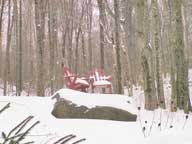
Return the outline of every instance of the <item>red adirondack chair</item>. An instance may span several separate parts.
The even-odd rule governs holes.
[[[70,89],[84,91],[82,92],[87,92],[87,88],[89,87],[89,83],[84,79],[82,78],[78,78],[78,75],[75,74],[70,70],[66,67],[63,68],[64,76],[66,79],[66,87]]]
[[[98,88],[103,89],[101,90],[106,89],[103,91],[105,91],[105,93],[108,88],[108,93],[112,93],[112,89],[111,76],[107,76],[104,72],[103,70],[99,69],[95,69],[90,72],[89,73],[89,78],[91,86],[92,91],[94,94],[95,89]]]

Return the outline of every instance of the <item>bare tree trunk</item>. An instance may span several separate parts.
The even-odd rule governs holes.
[[[20,96],[22,91],[22,0],[20,0],[19,3],[19,23],[17,28],[19,33],[18,35],[19,37],[18,45],[16,55],[16,64],[17,62],[16,66],[17,64],[16,71],[16,95]]]
[[[44,41],[45,33],[44,35],[45,17],[45,1],[43,0],[35,0],[35,21],[36,25],[37,43],[37,95],[40,96],[44,96],[44,92],[45,88],[44,83],[45,83],[44,78]]]
[[[132,24],[133,26],[132,21],[132,6],[130,0],[127,0],[125,3],[126,7],[125,5],[125,16],[126,14],[125,20],[126,18],[125,23],[125,27],[124,25],[125,29],[126,41],[127,50],[124,50],[128,52],[126,53],[125,57],[127,57],[125,61],[127,61],[126,64],[126,71],[127,83],[126,81],[127,85],[128,91],[129,96],[132,96],[133,94],[133,84],[135,84],[136,79],[134,74],[132,73],[136,73],[135,64],[135,58],[134,60],[135,54],[135,48],[133,46],[133,29]]]
[[[63,19],[62,24],[62,50],[61,48],[62,56],[62,69],[65,64],[66,67],[67,63],[67,59],[66,61],[67,57],[67,51],[66,53],[67,49],[66,50],[67,46],[66,48],[67,43],[67,39],[69,31],[69,20],[67,19],[65,5],[66,5],[65,2],[65,0],[62,4],[62,5],[61,9],[62,8],[61,12],[62,12],[61,18]]]
[[[55,90],[54,85],[56,77],[55,72],[55,52],[56,46],[55,48],[56,44],[55,45],[56,41],[55,37],[56,25],[56,17],[55,12],[54,12],[56,7],[54,5],[56,4],[51,3],[51,1],[49,0],[48,3],[48,19],[49,17],[48,25],[49,41],[49,45],[50,49],[49,54],[49,62],[50,66],[49,67],[50,77],[50,81],[51,95],[53,94]]]
[[[164,96],[163,83],[161,70],[160,53],[160,33],[159,35],[160,29],[160,16],[158,14],[158,4],[157,0],[152,0],[153,13],[154,21],[154,31],[155,47],[155,52],[156,68],[156,78],[157,94],[159,105],[161,108],[165,108],[165,100]]]
[[[1,2],[1,6],[0,13],[1,11],[0,16],[0,61],[2,62],[2,56],[3,58],[2,51],[2,31],[3,17],[4,10],[5,4],[5,0],[2,0]],[[3,67],[2,69],[2,64],[1,62],[0,64],[0,78],[2,78],[2,71]]]
[[[100,35],[100,65],[101,69],[104,69],[105,67],[105,62],[104,55],[105,57],[104,51],[105,47],[104,46],[105,43],[104,38],[105,36],[104,35],[105,21],[104,16],[105,18],[105,12],[104,1],[102,0],[97,0],[98,5],[99,9],[99,19]]]
[[[136,80],[140,79],[142,79],[138,76],[143,75],[142,70],[141,64],[142,62],[142,55],[141,57],[142,52],[141,52],[145,44],[143,36],[144,36],[144,26],[145,28],[144,23],[144,2],[146,1],[142,0],[139,0],[135,1],[136,5],[135,10],[136,11],[135,16],[135,22],[134,20],[135,29],[134,33],[135,37],[134,45],[136,48],[136,58],[137,56],[136,64],[135,68],[137,72],[136,73],[135,78],[136,76]],[[143,82],[141,83],[139,84],[142,85],[145,83]]]
[[[12,32],[11,28],[12,30],[11,21],[11,0],[8,0],[8,21],[7,32],[7,36],[6,51],[5,61],[4,74],[4,89],[3,93],[5,97],[7,94],[7,85],[9,81],[10,71],[10,51],[11,35],[11,30]]]
[[[188,78],[189,72],[188,74],[189,68],[189,56],[190,52],[189,45],[189,31],[190,31],[189,27],[190,23],[188,23],[187,10],[188,10],[187,7],[190,7],[191,9],[190,2],[188,1],[184,1],[182,7],[183,26],[184,30],[183,29],[184,35],[183,34],[184,40],[184,49],[186,61],[186,68],[184,74],[185,72],[185,82],[187,82],[186,95],[185,99],[184,97],[185,108],[184,106],[184,110],[187,114],[188,111],[192,111],[191,100],[190,102],[189,86]]]
[[[81,28],[80,25],[76,33],[76,41],[75,54],[75,73],[77,73],[79,68],[79,49],[78,51],[79,43],[79,37],[81,32]]]
[[[62,59],[63,59],[62,63],[63,67],[65,63],[66,66],[66,59],[65,61],[66,57],[66,40],[67,34],[66,30],[63,30],[62,33]]]
[[[81,15],[78,21],[77,30],[75,36],[76,34],[76,40],[75,55],[75,73],[78,73],[79,67],[80,69],[79,64],[79,38],[81,33],[82,35],[82,25],[84,14],[84,6],[85,8],[84,3],[82,3],[82,6]]]
[[[74,68],[73,67],[73,61],[74,63],[73,58],[73,40],[74,26],[74,18],[73,20],[74,12],[74,4],[75,6],[74,0],[69,1],[71,2],[70,5],[71,10],[70,8],[70,13],[69,22],[70,20],[69,25],[69,36],[68,34],[69,38],[69,53],[68,56],[69,54],[68,60],[68,64],[70,69]]]
[[[92,21],[93,17],[92,19],[93,15],[93,14],[92,10],[93,12],[92,7],[92,0],[88,0],[88,5],[87,3],[88,7],[87,5],[88,9],[87,7],[88,11],[87,9],[88,23],[87,25],[88,29],[88,43],[89,57],[89,69],[91,69],[93,65],[93,57],[92,50],[93,52],[92,47]]]
[[[81,37],[82,43],[82,53],[83,57],[82,64],[82,73],[85,73],[85,71],[87,68],[86,58],[85,47],[85,38],[84,33],[81,33],[82,39]]]
[[[176,0],[175,3],[173,3],[175,15],[175,22],[176,26],[175,37],[175,53],[176,57],[175,61],[176,67],[176,85],[177,105],[180,109],[184,109],[185,112],[188,112],[191,108],[191,106],[189,96],[188,77],[188,65],[184,47],[184,38],[183,33],[184,33],[183,29],[182,16],[182,11],[181,9],[182,5],[182,1],[178,0]]]
[[[145,109],[152,110],[153,110],[158,107],[157,106],[156,90],[155,86],[154,69],[154,62],[153,53],[150,41],[150,28],[151,21],[150,16],[150,12],[148,8],[148,4],[147,2],[143,0],[142,3],[142,4],[144,8],[141,8],[144,14],[144,27],[145,25],[144,34],[144,39],[145,43],[144,47],[142,51],[142,64],[143,72],[144,86],[145,104]],[[142,15],[142,12],[141,13]]]
[[[114,4],[115,20],[115,39],[116,53],[117,69],[117,90],[118,94],[122,94],[123,92],[122,82],[121,67],[121,60],[120,62],[121,56],[121,51],[119,50],[121,50],[120,46],[121,48],[120,41],[120,21],[119,23],[120,19],[119,6],[118,0],[114,0]]]
[[[172,5],[172,1],[168,0],[166,2],[167,12],[166,11],[167,15],[167,22],[166,26],[167,33],[168,47],[168,51],[169,55],[167,56],[169,56],[171,60],[170,61],[170,68],[169,66],[170,76],[171,80],[170,81],[172,87],[171,88],[171,102],[169,103],[170,105],[171,111],[176,111],[177,104],[176,89],[176,84],[175,80],[176,74],[175,62],[174,45],[173,46],[174,42],[173,37],[174,37],[173,28],[173,16]]]
[[[29,59],[30,76],[32,76],[30,78],[28,90],[28,97],[30,95],[31,89],[32,88],[33,88],[34,81],[33,77],[34,79],[34,60],[32,55]],[[32,37],[33,39],[33,35],[32,31],[33,31],[32,27],[32,23],[30,20],[30,31],[29,29],[30,35],[30,41],[29,39],[30,43],[29,50],[29,54],[35,53],[33,51],[32,41],[33,41]],[[30,18],[32,21],[32,14],[30,11]]]

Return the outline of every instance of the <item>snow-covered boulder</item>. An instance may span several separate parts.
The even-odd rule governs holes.
[[[79,118],[88,119],[97,119],[108,120],[127,121],[136,121],[137,116],[128,111],[118,108],[106,105],[95,105],[91,107],[90,106],[90,105],[88,106],[76,103],[74,101],[68,97],[63,96],[63,93],[59,92],[58,92],[51,98],[54,100],[56,100],[54,108],[52,112],[53,115],[58,118],[72,118],[81,119]],[[99,95],[99,98],[102,102],[102,96]],[[89,97],[94,97],[91,93]],[[81,97],[84,99],[85,95]],[[110,99],[110,95],[108,98]],[[81,93],[78,94],[81,95]]]

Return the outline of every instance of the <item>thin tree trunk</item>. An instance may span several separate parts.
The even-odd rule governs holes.
[[[82,32],[82,27],[81,29],[84,15],[84,2],[82,5],[82,9],[80,19],[79,17],[78,23],[76,35],[76,40],[75,55],[75,73],[78,73],[79,67],[80,69],[79,64],[79,39],[80,35]]]
[[[104,51],[105,53],[104,48],[105,50],[104,43],[105,45],[104,36],[105,38],[104,34],[105,22],[104,16],[105,18],[105,12],[104,1],[102,0],[97,0],[98,5],[99,9],[99,20],[100,36],[100,65],[101,69],[104,69],[105,67],[105,60],[104,55],[105,57]]]
[[[184,34],[182,19],[182,11],[181,9],[182,5],[182,1],[178,0],[176,0],[175,3],[173,3],[175,15],[175,22],[176,26],[175,37],[175,53],[176,57],[175,61],[176,67],[176,85],[177,105],[180,109],[184,109],[185,112],[188,112],[191,107],[191,105],[189,101],[189,96],[188,77],[188,65],[186,56],[184,48],[184,39],[183,32]]]
[[[154,31],[155,47],[155,52],[156,68],[156,78],[157,94],[159,105],[161,108],[165,108],[165,102],[163,86],[163,82],[162,77],[161,68],[160,63],[161,65],[160,58],[160,33],[159,35],[160,29],[160,18],[158,14],[158,4],[157,0],[152,0],[153,13],[154,21],[155,21],[154,26]]]
[[[68,60],[68,64],[70,69],[74,68],[73,67],[73,61],[74,63],[73,58],[73,41],[74,27],[74,19],[73,18],[74,14],[73,10],[74,12],[74,3],[75,5],[74,0],[70,0],[71,4],[71,7],[69,21],[70,19],[69,27],[70,29],[68,37],[69,35],[69,52],[68,56],[69,54]]]
[[[2,62],[3,55],[2,52],[2,31],[3,17],[5,2],[5,0],[2,0],[1,3],[1,9],[0,13],[1,11],[0,16],[0,62]],[[2,63],[0,63],[0,78],[2,78]]]
[[[92,47],[92,18],[93,20],[92,16],[93,18],[92,5],[92,0],[88,0],[88,8],[86,9],[88,9],[87,13],[88,17],[88,25],[87,23],[88,27],[87,25],[88,29],[88,43],[89,57],[89,69],[91,69],[93,65],[93,57],[92,50],[93,52]]]
[[[114,4],[115,20],[115,41],[116,53],[117,69],[117,90],[118,94],[122,94],[123,92],[122,82],[121,67],[121,60],[120,62],[121,56],[121,51],[119,50],[121,50],[120,46],[121,48],[120,41],[120,21],[119,23],[120,19],[119,6],[118,0],[114,0]]]
[[[17,53],[17,59],[15,60],[17,60],[16,64],[17,62],[16,73],[16,95],[20,96],[22,91],[22,0],[20,0],[19,3],[19,20],[18,31],[19,29],[18,33],[19,32],[18,36],[19,36],[18,46]]]
[[[53,37],[55,27],[54,26],[55,18],[53,14],[53,5],[50,0],[48,2],[48,19],[49,17],[48,25],[49,41],[49,45],[50,49],[49,54],[50,58],[49,56],[49,62],[50,66],[49,67],[50,76],[50,80],[51,96],[54,92],[54,88],[55,76],[55,51],[54,42],[55,44],[54,39],[54,35]]]
[[[4,89],[3,93],[5,97],[7,94],[7,85],[9,81],[10,69],[10,51],[11,35],[11,28],[12,30],[11,21],[11,0],[8,0],[8,21],[7,32],[7,36],[6,51],[5,61],[4,74]]]
[[[82,73],[85,73],[85,71],[87,68],[86,58],[85,47],[85,37],[83,33],[81,33],[82,39],[81,38],[82,42],[82,53],[83,57],[82,64]]]
[[[76,34],[76,41],[75,54],[75,73],[78,73],[79,65],[79,49],[78,51],[79,43],[79,37],[81,32],[81,28],[79,27]]]
[[[37,95],[40,96],[44,96],[44,92],[45,88],[44,83],[45,83],[44,76],[44,41],[45,33],[44,35],[45,18],[45,1],[43,0],[35,0],[35,21],[36,25],[37,43]]]
[[[148,4],[147,2],[143,0],[142,2],[144,9],[142,7],[141,10],[143,11],[144,15],[144,22],[143,22],[145,27],[143,28],[146,28],[142,31],[144,31],[144,37],[145,45],[142,51],[142,55],[141,53],[142,59],[143,76],[144,82],[144,86],[145,104],[145,109],[152,110],[153,110],[158,107],[157,106],[156,90],[155,85],[154,68],[154,62],[153,53],[150,41],[150,32],[151,26],[150,12],[148,8]]]
[[[133,95],[133,84],[135,84],[136,78],[135,79],[135,74],[132,73],[136,73],[135,64],[134,65],[135,58],[134,60],[135,54],[135,48],[133,46],[133,32],[132,28],[133,30],[132,23],[132,8],[131,4],[129,0],[127,0],[125,4],[126,4],[125,11],[126,18],[125,23],[125,27],[124,25],[125,29],[126,39],[127,50],[124,51],[127,51],[125,55],[126,67],[125,65],[126,72],[126,76],[127,82],[126,82],[128,90],[128,95],[131,96]]]

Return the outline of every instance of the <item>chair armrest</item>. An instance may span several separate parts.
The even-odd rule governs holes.
[[[106,76],[105,79],[109,81],[113,80],[112,79],[112,77],[110,76]]]
[[[65,78],[76,77],[78,76],[76,75],[72,75],[68,76],[64,76]]]

